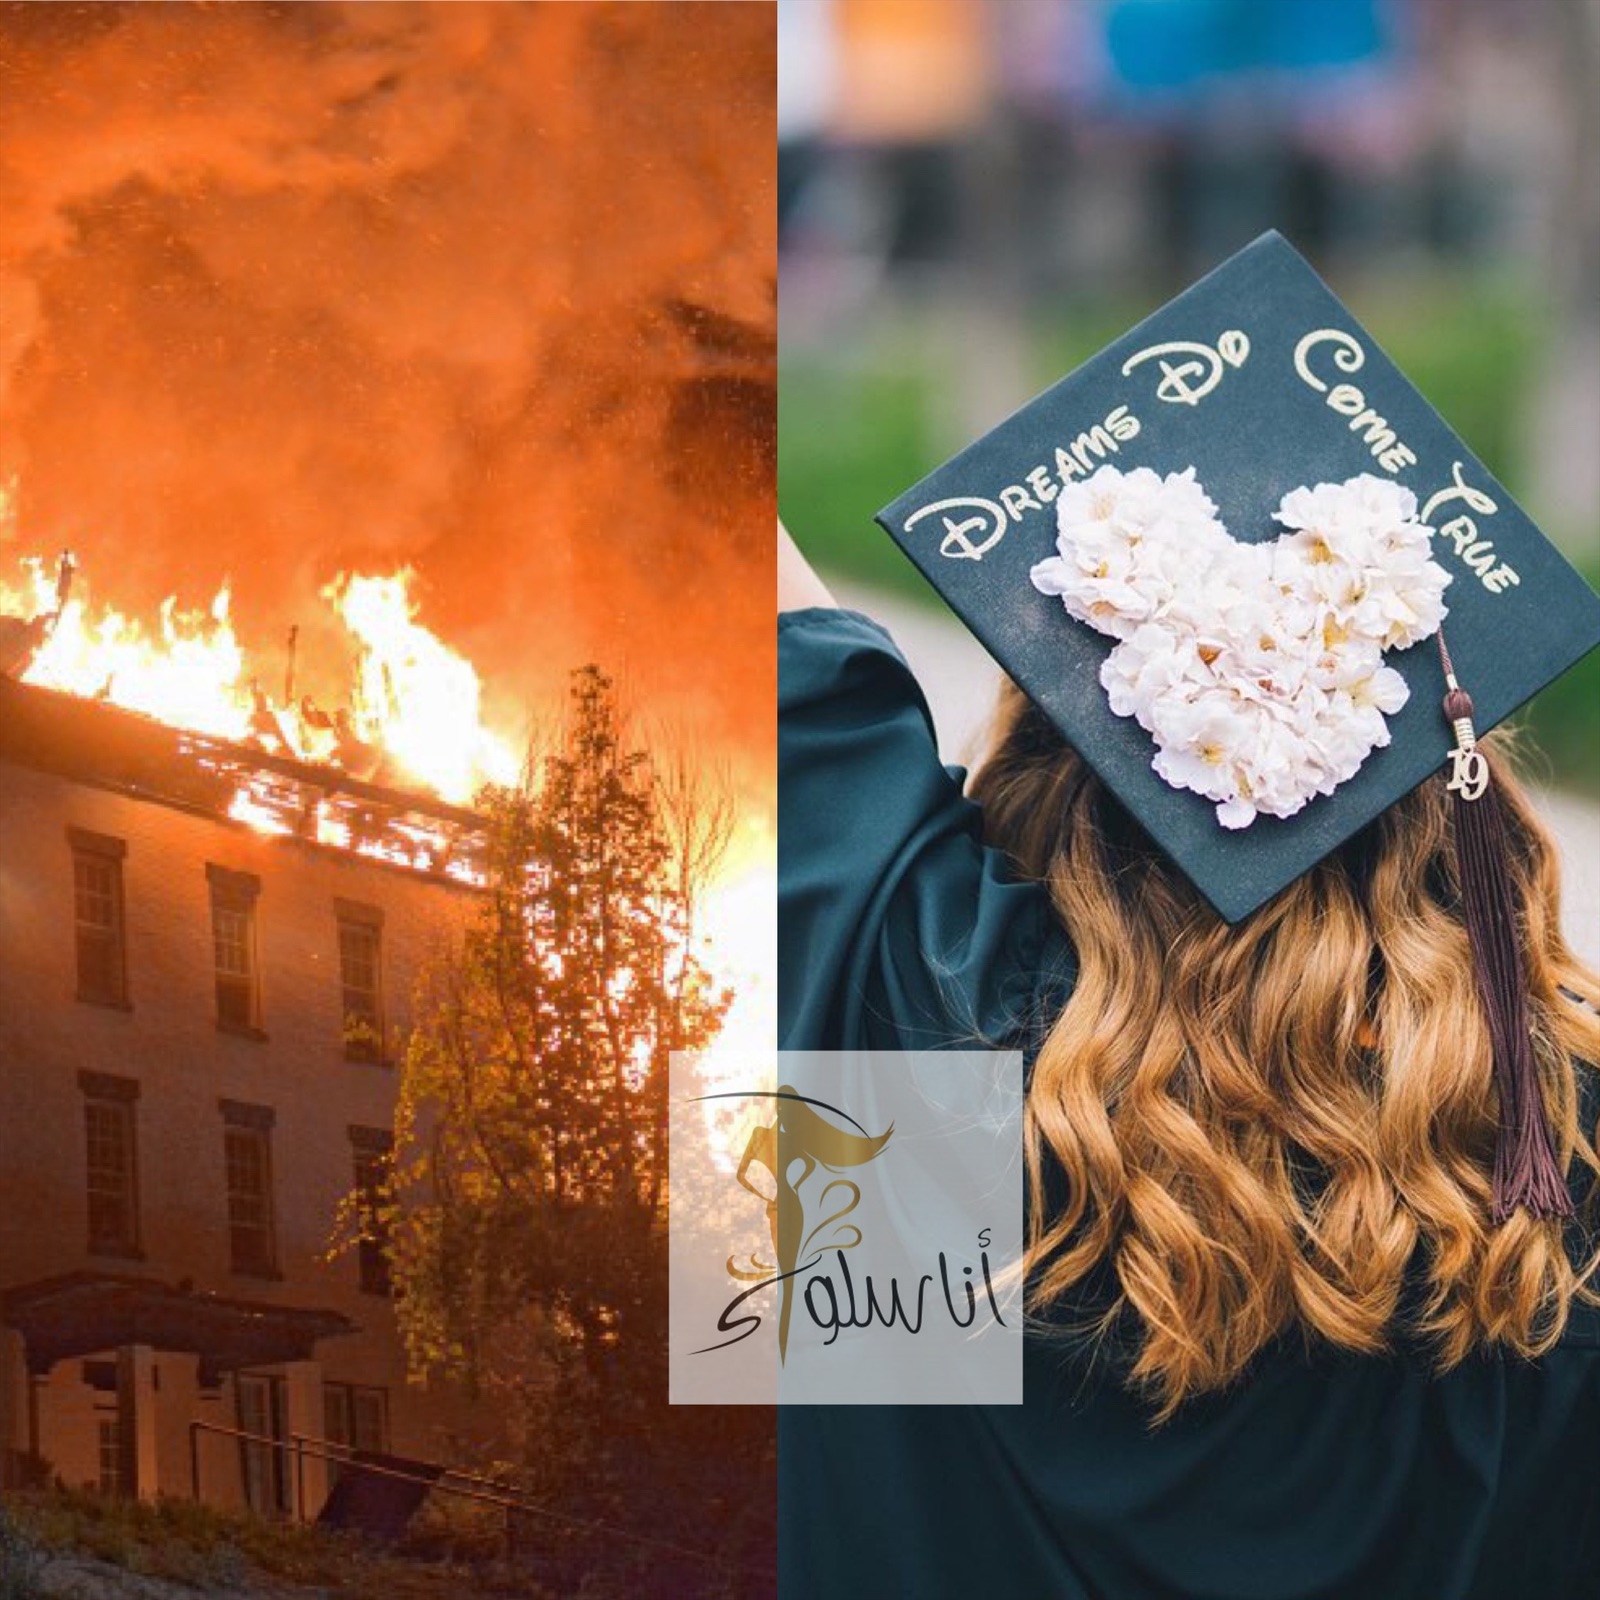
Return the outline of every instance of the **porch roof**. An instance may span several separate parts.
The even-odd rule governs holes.
[[[340,1312],[233,1298],[124,1275],[77,1270],[0,1292],[0,1320],[22,1336],[30,1374],[45,1374],[58,1362],[136,1343],[164,1351],[195,1354],[200,1358],[202,1383],[213,1384],[224,1373],[241,1368],[310,1359],[319,1340],[358,1332],[358,1326]]]

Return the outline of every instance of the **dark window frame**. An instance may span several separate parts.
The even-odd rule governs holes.
[[[390,1441],[390,1410],[388,1389],[381,1386],[324,1379],[324,1436],[335,1449],[353,1455],[357,1452],[388,1453]],[[373,1440],[370,1429],[358,1427],[358,1401],[374,1405],[378,1420],[377,1439]]]
[[[66,831],[73,868],[73,915],[76,997],[82,1003],[122,1010],[130,1009],[128,977],[126,905],[123,864],[128,850],[124,840],[70,825]],[[91,898],[104,902],[104,920],[83,915]],[[104,887],[87,882],[91,874],[104,874]]]
[[[234,1376],[234,1410],[239,1429],[256,1437],[239,1439],[241,1479],[247,1505],[259,1516],[276,1519],[289,1517],[294,1507],[294,1486],[290,1460],[291,1444],[288,1434],[287,1385],[282,1373],[241,1368]],[[247,1399],[247,1393],[259,1399],[266,1416],[258,1422],[249,1415],[255,1400]]]
[[[226,1100],[219,1102],[224,1122],[223,1154],[230,1271],[236,1275],[269,1280],[281,1280],[272,1137],[276,1114],[269,1108]],[[240,1154],[247,1149],[251,1151],[260,1184],[248,1190],[237,1181],[246,1165]],[[254,1237],[260,1243],[246,1246],[244,1239]]]
[[[124,1497],[129,1491],[127,1472],[128,1463],[125,1435],[120,1408],[102,1406],[95,1408],[97,1479],[98,1493]]]
[[[256,1039],[264,1039],[258,905],[260,894],[260,877],[207,863],[206,871],[210,888],[214,987],[217,1027],[220,1031]],[[233,919],[239,919],[237,936],[228,936],[225,947],[242,953],[239,969],[224,966],[224,929],[233,926]]]
[[[362,1233],[357,1242],[358,1286],[362,1293],[384,1298],[393,1297],[392,1272],[388,1255],[388,1229],[370,1208],[386,1199],[392,1177],[393,1135],[387,1130],[351,1125],[348,1129],[353,1159],[353,1189],[357,1212],[362,1224]]]
[[[137,1117],[136,1109],[140,1087],[136,1080],[86,1070],[78,1075],[83,1097],[86,1229],[87,1249],[91,1255],[132,1260],[143,1260]],[[110,1171],[111,1182],[97,1181],[96,1149],[104,1151],[114,1146],[120,1153],[112,1171],[103,1161],[97,1165],[102,1181]],[[97,1227],[97,1215],[104,1218],[109,1210],[120,1214],[121,1226],[114,1228]]]
[[[341,1040],[345,1060],[387,1065],[386,1007],[383,974],[383,913],[379,908],[337,897],[334,903],[341,1006]],[[353,970],[363,955],[370,965],[370,981],[358,981],[368,977]]]

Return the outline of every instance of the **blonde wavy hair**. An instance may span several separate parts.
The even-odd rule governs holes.
[[[1575,1298],[1596,1299],[1593,1204],[1571,1225],[1517,1214],[1499,1227],[1489,1217],[1496,1110],[1489,1035],[1477,995],[1459,901],[1444,780],[1435,776],[1247,919],[1228,927],[1172,867],[1030,701],[1007,685],[987,758],[972,781],[989,836],[1024,876],[1044,884],[1077,954],[1076,987],[1046,1035],[1032,1075],[1025,1125],[1031,1224],[1026,1266],[1034,1312],[1061,1312],[1092,1302],[1091,1331],[1129,1339],[1127,1378],[1166,1420],[1188,1398],[1229,1385],[1268,1344],[1289,1333],[1352,1352],[1383,1352],[1402,1334],[1424,1338],[1443,1370],[1484,1344],[1535,1356],[1559,1340]],[[1600,1078],[1600,980],[1574,957],[1561,934],[1556,849],[1513,773],[1507,738],[1488,737],[1512,846],[1509,864],[1523,923],[1535,1048],[1562,1168],[1600,1174],[1600,1152],[1584,1127]]]

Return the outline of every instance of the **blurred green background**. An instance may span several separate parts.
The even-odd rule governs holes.
[[[1545,0],[1454,7],[1396,0],[800,0],[781,4],[786,82],[780,82],[780,509],[818,566],[914,603],[941,604],[870,518],[875,510],[966,441],[1091,355],[1255,233],[1278,226],[1302,249],[1401,367],[1597,588],[1600,584],[1600,192],[1584,153],[1600,100],[1595,37],[1578,25],[1586,7]],[[1600,797],[1600,651],[1539,696],[1526,714],[1551,783]],[[1176,51],[1169,36],[1180,16],[1189,30]]]

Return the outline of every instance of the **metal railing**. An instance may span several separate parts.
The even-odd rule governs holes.
[[[440,1467],[436,1473],[420,1472],[359,1459],[350,1447],[296,1432],[278,1438],[192,1418],[189,1424],[191,1495],[196,1502],[201,1500],[200,1434],[207,1433],[268,1448],[281,1458],[293,1457],[293,1516],[300,1524],[314,1520],[306,1515],[305,1462],[308,1457],[336,1463],[341,1471],[360,1472],[416,1484],[429,1491],[502,1509],[505,1516],[505,1536],[508,1553],[515,1549],[516,1521],[520,1516],[539,1519],[562,1527],[669,1553],[704,1564],[725,1565],[726,1557],[611,1525],[565,1514],[538,1505],[510,1485],[460,1469]]]

